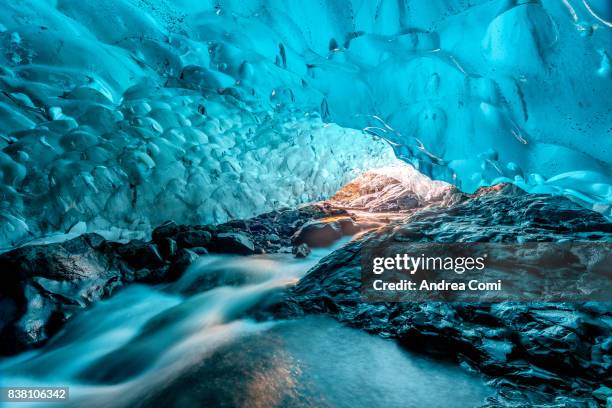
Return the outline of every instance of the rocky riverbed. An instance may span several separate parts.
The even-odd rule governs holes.
[[[474,196],[449,206],[431,208],[417,212],[405,220],[381,229],[349,244],[325,258],[292,289],[282,304],[275,307],[273,315],[296,316],[311,314],[328,314],[347,324],[387,338],[394,338],[405,347],[450,359],[490,377],[499,394],[491,400],[491,406],[597,406],[612,402],[609,378],[612,365],[612,333],[611,329],[612,307],[609,302],[557,303],[521,302],[483,303],[433,302],[369,303],[363,300],[359,290],[361,283],[361,252],[365,245],[373,242],[395,248],[397,253],[416,242],[490,242],[521,243],[525,242],[612,241],[612,225],[599,214],[583,209],[565,198],[527,195],[509,186],[501,188],[487,189]]]
[[[601,302],[563,303],[463,303],[433,302],[367,303],[360,296],[361,273],[360,252],[365,244],[376,242],[401,248],[416,242],[501,242],[508,243],[582,241],[612,242],[612,225],[598,213],[583,209],[565,198],[524,194],[510,186],[482,190],[471,196],[448,190],[426,203],[398,188],[385,187],[386,205],[377,193],[370,199],[341,195],[329,202],[270,212],[247,220],[234,221],[219,225],[179,225],[170,221],[154,229],[151,241],[110,242],[96,234],[86,234],[67,241],[45,245],[28,245],[0,255],[2,315],[0,353],[10,355],[42,346],[76,316],[101,300],[112,296],[124,286],[135,283],[157,285],[175,281],[197,260],[215,253],[245,255],[284,253],[299,258],[309,257],[313,248],[328,246],[345,236],[353,236],[353,240],[325,257],[278,300],[250,308],[244,313],[262,322],[324,314],[348,325],[385,338],[391,338],[403,347],[453,362],[488,379],[496,393],[486,402],[490,406],[603,406],[611,397],[609,377],[612,360],[612,305]],[[244,279],[214,282],[211,287],[242,284]]]
[[[0,354],[14,354],[43,344],[60,329],[72,315],[98,301],[110,296],[121,287],[131,283],[157,284],[176,280],[199,256],[214,253],[249,255],[293,251],[299,257],[307,256],[310,250],[307,244],[316,245],[318,239],[325,246],[346,234],[358,232],[359,227],[345,210],[336,209],[327,204],[316,204],[299,208],[274,211],[246,220],[234,221],[219,225],[181,225],[168,221],[154,230],[150,241],[133,240],[127,243],[110,242],[94,232],[67,241],[45,245],[27,245],[0,255],[1,280],[0,295],[3,313],[0,323]],[[336,217],[333,222],[316,222],[327,217]]]

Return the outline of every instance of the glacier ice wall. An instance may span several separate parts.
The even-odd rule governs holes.
[[[12,134],[15,139],[3,149],[5,176],[10,184],[3,187],[3,228],[0,233],[8,246],[27,238],[55,232],[81,233],[92,229],[113,239],[140,237],[165,220],[172,219],[182,223],[218,223],[231,219],[246,218],[271,209],[329,197],[341,186],[367,169],[392,163],[397,160],[389,146],[372,136],[324,122],[315,115],[288,112],[276,113],[238,107],[232,98],[166,89],[136,86],[128,89],[119,105],[113,106],[100,92],[86,91],[96,102],[74,100],[56,109],[56,119],[40,123],[36,128]]]
[[[450,181],[466,192],[498,181],[511,181],[530,191],[566,194],[610,216],[612,200],[611,173],[612,74],[610,64],[612,5],[606,0],[351,0],[336,1],[254,0],[91,0],[5,1],[0,12],[0,167],[1,178],[0,239],[4,244],[49,231],[64,231],[80,221],[88,228],[131,227],[172,218],[187,222],[217,221],[329,194],[346,179],[370,167],[390,163],[388,142],[397,156],[433,178]]]

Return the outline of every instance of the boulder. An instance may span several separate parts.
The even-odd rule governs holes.
[[[165,237],[158,240],[158,246],[160,254],[166,259],[171,259],[176,255],[177,249],[177,243],[173,238]]]
[[[296,258],[304,258],[308,256],[311,252],[310,248],[309,247],[306,243],[303,243],[294,248],[293,251],[295,255]]]
[[[255,253],[255,246],[248,236],[243,233],[236,232],[217,233],[212,239],[210,243],[209,249],[214,252],[247,255],[251,255]]]
[[[354,235],[361,231],[361,227],[350,217],[346,216],[348,217],[342,217],[337,219],[336,221],[339,225],[343,234],[346,235]]]
[[[612,398],[612,389],[604,385],[603,385],[596,389],[593,393],[593,395],[597,400],[602,401],[610,401]]]
[[[0,303],[3,307],[0,319],[0,354],[12,354],[41,344],[61,328],[62,324],[76,309],[85,307],[98,300],[107,297],[126,281],[131,281],[135,278],[133,273],[99,234],[85,234],[71,240],[56,244],[24,246],[0,255]]]
[[[178,247],[184,248],[205,247],[210,243],[212,236],[210,232],[202,230],[186,230],[178,233],[175,237]]]
[[[206,249],[197,245],[194,251],[177,247],[175,241],[168,236],[177,231],[179,227],[167,223],[162,229],[157,229],[156,238],[158,243],[134,240],[124,244],[108,242],[98,234],[85,234],[73,239],[59,243],[23,246],[0,255],[0,355],[14,354],[44,344],[77,311],[112,295],[118,287],[130,282],[158,283],[177,279],[200,254],[206,254]],[[210,240],[210,234],[206,231],[178,232],[183,235],[182,245],[191,245]],[[229,249],[237,251],[237,244]],[[244,247],[249,243],[240,242]]]
[[[152,237],[153,241],[158,242],[163,238],[176,236],[182,229],[181,226],[177,225],[174,221],[168,220],[163,223],[152,231]]]
[[[194,248],[190,248],[190,250],[199,256],[205,255],[209,253],[207,249],[203,247],[192,247]]]
[[[162,266],[165,262],[161,255],[158,247],[155,243],[149,242],[145,242],[138,240],[133,240],[128,243],[117,247],[117,254],[130,265],[133,269],[153,269]]]
[[[167,275],[169,279],[174,280],[179,278],[189,267],[194,261],[198,259],[199,255],[195,251],[188,249],[183,248],[178,251],[176,258],[172,264],[169,268]]]
[[[301,227],[294,235],[292,238],[294,245],[298,245],[304,243],[311,247],[326,247],[330,245],[340,238],[341,238],[343,234],[341,226],[336,222],[325,222],[316,220],[308,222]]]

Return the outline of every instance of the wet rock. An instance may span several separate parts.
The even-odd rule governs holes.
[[[491,303],[453,303],[431,302],[367,303],[360,296],[361,278],[361,251],[366,242],[379,241],[380,245],[395,247],[398,254],[415,242],[504,242],[582,240],[612,241],[612,226],[598,213],[586,210],[563,198],[528,195],[504,187],[499,191],[480,193],[447,207],[430,208],[415,213],[407,220],[348,244],[326,257],[291,290],[282,304],[274,307],[275,316],[288,317],[314,313],[327,313],[350,325],[386,337],[394,338],[405,347],[451,358],[495,378],[494,385],[499,392],[495,397],[501,405],[528,406],[534,405],[551,406],[562,403],[568,406],[595,406],[594,393],[608,377],[612,362],[607,355],[612,347],[612,329],[608,323],[612,315],[612,309],[608,303],[521,303],[515,302]],[[609,398],[602,389],[599,401]]]
[[[205,255],[209,253],[207,249],[203,247],[195,247],[191,248],[192,253],[193,251],[196,255],[200,256]]]
[[[235,254],[250,255],[255,253],[255,247],[252,241],[245,234],[238,232],[228,232],[226,233],[220,233],[215,235],[210,243],[210,249],[214,252]]]
[[[171,238],[165,237],[158,240],[158,246],[160,254],[166,259],[172,259],[176,255],[177,249],[177,244],[175,240]]]
[[[156,233],[157,243],[134,240],[124,244],[107,242],[98,234],[85,234],[71,240],[56,244],[24,246],[0,255],[0,304],[2,308],[0,314],[0,355],[12,354],[44,344],[77,311],[113,294],[117,288],[131,282],[158,283],[177,279],[199,255],[207,253],[206,248],[198,247],[193,251],[184,248],[178,249],[173,239],[163,235],[171,234],[178,230],[177,226],[167,224],[163,233]],[[183,242],[195,243],[203,231],[197,231]]]
[[[291,236],[304,224],[314,219],[347,213],[324,204],[316,204],[294,209],[272,211],[248,220],[238,220],[216,226],[202,225],[179,225],[172,221],[167,221],[153,230],[151,242],[136,240],[123,244],[107,242],[99,235],[87,234],[59,244],[25,246],[0,255],[0,354],[10,354],[41,345],[64,325],[66,320],[79,309],[112,295],[116,288],[130,282],[157,283],[171,281],[180,277],[194,260],[210,251],[245,255],[286,250],[291,253]],[[307,251],[302,248],[300,254]]]
[[[300,219],[300,211],[297,209],[288,209],[284,210],[280,210],[276,218],[277,222],[284,225],[291,225],[293,224]]]
[[[357,224],[355,222],[351,217],[341,217],[336,220],[336,221],[339,225],[341,230],[344,235],[354,235],[361,231],[361,227]]]
[[[492,191],[478,192],[471,197],[466,196],[457,203],[449,207],[434,207],[425,209],[412,214],[410,223],[403,224],[395,239],[410,241],[461,242],[550,242],[564,240],[590,240],[599,241],[609,239],[612,235],[612,223],[608,222],[600,213],[583,208],[564,197],[526,194],[513,186],[505,186]]]
[[[175,260],[169,268],[167,275],[167,279],[173,280],[178,279],[188,269],[191,264],[197,260],[199,256],[196,252],[189,249],[182,248],[178,252]]]
[[[177,225],[174,221],[169,220],[165,222],[153,230],[152,237],[153,241],[158,242],[163,238],[172,237],[176,236],[181,230],[181,227]]]
[[[303,243],[294,248],[293,253],[294,253],[296,258],[303,258],[307,257],[310,253],[311,251],[309,247],[306,243]]]
[[[267,236],[269,242],[273,244],[279,243],[280,241],[280,237],[276,234],[272,233]]]
[[[604,385],[603,385],[597,389],[593,392],[593,395],[597,400],[602,401],[607,401],[611,399],[612,399],[612,389]]]
[[[597,330],[570,329],[559,325],[548,325],[541,322],[543,313],[557,313],[559,304],[539,304],[535,310],[532,304],[519,305],[508,302],[504,313],[488,304],[463,304],[434,302],[424,303],[365,303],[360,296],[361,263],[359,253],[361,242],[353,242],[324,259],[300,281],[287,297],[283,306],[275,308],[274,315],[286,317],[314,313],[327,313],[348,324],[382,336],[396,338],[404,347],[465,362],[488,375],[505,379],[504,387],[511,388],[512,401],[526,401],[536,397],[551,404],[561,390],[574,396],[567,400],[572,404],[586,398],[592,388],[607,376],[601,365],[605,364],[603,339],[609,339],[612,333],[609,327],[601,332]],[[608,319],[611,314],[609,309],[604,315],[599,315],[595,320]],[[581,385],[577,390],[574,385],[578,381]]]
[[[580,350],[581,344],[579,336],[574,332],[567,328],[557,325],[539,329],[537,325],[534,328],[526,331],[520,332],[520,344],[531,358],[542,366],[549,366],[558,367],[562,366],[573,367],[575,364],[571,357],[578,353],[582,354],[587,350]]]
[[[136,269],[141,269],[146,268],[153,269],[162,266],[165,262],[160,253],[157,245],[153,243],[149,243],[138,240],[134,240],[124,245],[117,247],[117,253],[129,265]]]
[[[298,245],[304,243],[311,247],[325,247],[330,245],[337,240],[342,237],[342,230],[339,224],[336,222],[310,221],[301,227],[295,234],[292,239],[295,245]]]
[[[176,240],[178,247],[182,248],[205,247],[210,243],[212,237],[211,233],[207,231],[195,230],[190,230],[186,231],[180,232],[173,238]]]
[[[488,366],[487,371],[493,370],[493,366],[501,371],[507,362],[515,347],[513,343],[506,339],[498,340],[484,337],[481,341],[479,347],[482,352],[486,360],[482,362]]]
[[[126,281],[134,280],[134,276],[101,236],[94,234],[86,234],[68,241],[55,244],[25,246],[0,255],[0,270],[2,271],[0,287],[0,301],[4,306],[0,324],[1,331],[0,354],[11,354],[42,343],[55,333],[73,312],[111,294]]]

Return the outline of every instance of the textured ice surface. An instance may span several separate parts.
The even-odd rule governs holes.
[[[261,112],[239,108],[231,98],[215,95],[205,96],[165,89],[124,98],[118,107],[98,102],[89,105],[81,101],[73,109],[63,108],[64,121],[81,122],[83,117],[73,111],[84,109],[88,124],[57,132],[52,123],[27,132],[4,149],[5,153],[28,158],[22,161],[9,161],[19,179],[5,187],[3,239],[10,244],[24,238],[28,230],[33,235],[57,231],[84,232],[88,230],[105,231],[110,238],[130,238],[121,230],[145,231],[167,219],[185,223],[217,223],[236,218],[247,218],[263,211],[327,197],[364,170],[397,161],[391,149],[383,142],[358,131],[325,124],[317,117],[302,114]]]
[[[50,231],[120,227],[137,228],[172,217],[182,222],[220,221],[329,194],[361,170],[389,163],[388,150],[365,134],[370,133],[390,142],[398,156],[433,178],[450,181],[466,192],[497,181],[511,181],[531,191],[567,194],[609,215],[612,201],[611,172],[612,75],[610,66],[612,6],[607,0],[421,0],[339,1],[66,0],[3,2],[0,18],[0,195],[0,243],[5,244]]]

